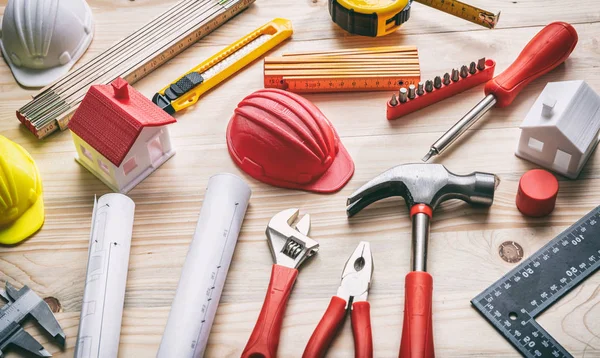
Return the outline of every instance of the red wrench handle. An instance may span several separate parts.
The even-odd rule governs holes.
[[[255,326],[246,346],[241,356],[243,358],[272,358],[276,357],[283,317],[290,294],[298,274],[298,270],[275,264],[273,264],[270,282],[261,311]]]
[[[404,317],[400,352],[399,358],[433,358],[435,355],[433,342],[432,319],[432,297],[433,283],[432,276],[426,272],[413,271],[408,274],[405,279],[405,294]]]
[[[505,107],[512,103],[521,90],[532,81],[555,68],[567,59],[577,44],[578,38],[577,32],[570,24],[563,22],[553,22],[546,26],[527,44],[518,57],[505,71],[487,83],[484,90],[486,95],[493,94],[497,100],[496,107]]]

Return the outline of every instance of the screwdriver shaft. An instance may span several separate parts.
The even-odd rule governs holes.
[[[432,145],[427,155],[422,159],[424,162],[428,161],[431,157],[440,154],[468,129],[490,109],[496,104],[496,99],[494,95],[490,94],[481,101],[443,135]]]

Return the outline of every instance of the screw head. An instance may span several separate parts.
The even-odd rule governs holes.
[[[501,258],[505,261],[509,263],[515,263],[519,261],[523,258],[523,249],[521,245],[513,241],[507,241],[502,243],[499,247],[499,254]]]

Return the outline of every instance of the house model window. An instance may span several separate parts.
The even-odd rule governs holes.
[[[177,121],[174,118],[158,107],[147,98],[133,88],[124,79],[118,78],[109,85],[92,85],[69,123],[72,136],[79,155],[76,160],[113,190],[125,194],[134,187],[175,154],[169,135],[168,125]]]
[[[135,156],[134,156],[129,159],[123,164],[123,171],[125,176],[129,175],[129,173],[137,167],[136,158]]]
[[[98,159],[98,165],[103,172],[108,175],[110,175],[110,170],[108,166],[105,162],[100,159]]]
[[[571,160],[571,155],[557,148],[556,155],[554,160],[554,164],[553,164],[557,171],[568,171],[570,162]]]
[[[532,137],[530,137],[528,143],[529,147],[539,152],[542,152],[544,143]]]
[[[574,180],[579,174],[598,143],[600,131],[600,97],[583,81],[549,82],[530,110],[520,127],[521,135],[516,155]]]
[[[148,144],[148,151],[150,159],[152,166],[156,166],[157,164],[163,156],[164,154],[163,147],[161,143],[160,138],[158,135],[157,137],[152,139]]]
[[[80,145],[81,153],[88,159],[93,162],[93,158],[91,153],[84,145]]]

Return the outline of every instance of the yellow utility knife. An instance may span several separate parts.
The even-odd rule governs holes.
[[[198,65],[154,95],[152,101],[162,109],[171,114],[179,111],[196,103],[201,95],[232,75],[292,35],[293,31],[291,21],[283,18],[276,18],[235,42]]]

